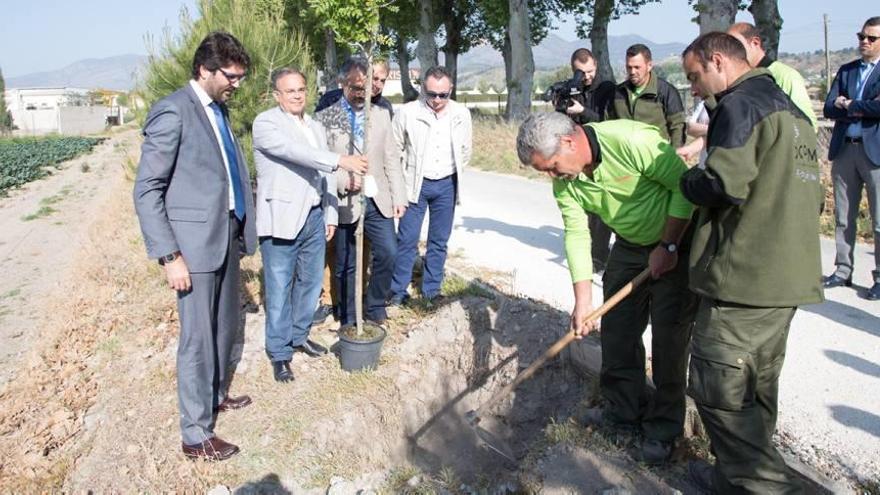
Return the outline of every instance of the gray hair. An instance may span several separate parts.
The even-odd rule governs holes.
[[[531,166],[533,155],[537,152],[542,158],[547,159],[560,151],[560,137],[571,135],[575,130],[577,124],[568,117],[558,112],[539,112],[529,116],[520,126],[516,141],[518,157],[522,164]]]
[[[278,90],[277,82],[282,78],[289,75],[299,75],[306,83],[308,80],[304,73],[299,70],[295,68],[289,67],[281,67],[272,72],[271,77],[271,82],[273,90]]]
[[[341,83],[345,82],[351,72],[356,71],[366,75],[368,71],[367,61],[360,57],[350,57],[344,61],[344,62],[340,68],[338,75],[338,81]]]

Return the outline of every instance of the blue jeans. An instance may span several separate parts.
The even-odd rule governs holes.
[[[376,207],[373,199],[367,199],[364,219],[364,233],[370,242],[371,258],[369,283],[365,299],[364,317],[378,322],[387,318],[386,304],[389,297],[394,263],[397,252],[397,245],[393,219],[384,217]],[[342,325],[355,323],[356,317],[355,307],[356,269],[356,233],[357,223],[339,225],[336,234],[336,257],[335,276],[337,280],[338,314]]]
[[[309,212],[305,223],[298,235],[292,240],[269,237],[262,237],[259,242],[263,260],[266,314],[266,351],[272,361],[290,361],[295,348],[307,340],[322,283],[325,246],[325,224],[322,208],[316,207]]]
[[[439,295],[444,273],[444,267],[447,255],[447,245],[453,224],[457,183],[457,178],[455,174],[439,180],[424,179],[417,203],[410,203],[398,226],[398,255],[395,263],[391,287],[392,299],[399,301],[405,297],[407,288],[411,281],[413,268],[418,251],[418,243],[425,214],[429,210],[429,223],[425,264],[421,291],[424,297],[431,298]]]

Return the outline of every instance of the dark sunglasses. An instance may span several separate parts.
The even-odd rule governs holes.
[[[858,32],[860,33],[856,33],[856,35],[859,41],[863,41],[866,39],[871,43],[873,43],[880,39],[880,36],[873,36],[865,34],[866,33]]]
[[[237,81],[242,81],[246,78],[246,73],[236,74],[231,73],[227,72],[221,68],[216,69],[223,74],[227,79],[230,83],[234,83]]]
[[[442,100],[448,99],[450,96],[450,92],[438,93],[430,91],[425,91],[425,96],[426,95],[427,99],[433,99],[438,98]]]

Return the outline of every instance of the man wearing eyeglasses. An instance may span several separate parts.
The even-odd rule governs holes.
[[[316,114],[316,120],[322,124],[326,132],[328,148],[338,153],[364,155],[369,161],[368,180],[376,182],[375,194],[368,190],[360,176],[344,171],[336,171],[337,192],[339,199],[339,226],[335,241],[335,272],[339,319],[342,326],[355,324],[356,270],[356,232],[363,208],[364,232],[370,243],[370,276],[365,299],[364,317],[380,324],[387,320],[386,306],[390,293],[391,277],[397,250],[394,218],[401,218],[406,208],[406,198],[403,177],[398,155],[391,150],[391,118],[381,106],[371,105],[369,120],[369,141],[365,143],[367,113],[365,108],[367,63],[363,59],[351,58],[344,63],[340,72],[343,97]]]
[[[851,286],[854,263],[853,253],[856,234],[856,224],[863,186],[867,191],[874,242],[875,267],[872,272],[873,284],[866,294],[867,300],[880,300],[880,71],[877,67],[880,56],[880,16],[868,18],[858,36],[861,59],[847,63],[840,68],[831,86],[824,105],[824,116],[835,121],[829,149],[829,159],[833,161],[832,172],[835,206],[836,270],[822,282],[825,288]]]
[[[405,187],[409,206],[399,222],[398,253],[393,272],[390,305],[400,305],[408,298],[407,289],[411,281],[413,268],[418,251],[418,243],[425,213],[429,212],[427,244],[421,292],[428,302],[436,303],[439,296],[447,253],[447,243],[452,229],[455,206],[459,199],[459,190],[462,171],[468,164],[471,156],[472,138],[471,117],[468,108],[449,99],[452,89],[452,77],[442,65],[425,70],[420,98],[403,106],[395,115],[392,126],[394,151],[403,155]]]
[[[263,258],[266,307],[266,351],[272,364],[274,379],[279,382],[289,382],[295,380],[290,365],[294,352],[301,352],[311,357],[319,357],[327,353],[327,349],[308,338],[321,286],[326,243],[334,236],[337,223],[335,171],[340,168],[356,174],[364,174],[367,165],[364,157],[336,153],[327,149],[326,136],[322,125],[305,113],[307,102],[307,82],[304,74],[295,68],[280,68],[272,74],[273,95],[278,105],[257,115],[253,125],[253,146],[258,179],[257,198],[257,233]]]
[[[145,123],[143,147],[134,189],[134,202],[149,257],[158,261],[177,297],[180,325],[177,359],[177,381],[183,454],[187,457],[222,461],[240,452],[238,447],[217,437],[214,432],[215,414],[244,407],[252,402],[248,396],[232,397],[228,395],[230,354],[239,323],[239,258],[242,253],[253,254],[256,246],[254,205],[246,161],[232,133],[226,102],[238,88],[250,64],[249,56],[239,41],[227,32],[212,32],[204,39],[196,50],[192,66],[192,79],[182,88],[153,104]]]

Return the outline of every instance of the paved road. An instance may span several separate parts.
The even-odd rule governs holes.
[[[826,303],[800,308],[792,325],[787,356],[781,380],[779,430],[799,455],[816,465],[830,465],[843,475],[880,479],[880,303],[863,300],[854,289],[839,288],[826,291]],[[451,251],[458,251],[472,264],[512,274],[514,292],[547,302],[566,311],[571,309],[573,298],[564,254],[561,218],[552,197],[550,182],[468,170],[463,180],[462,193],[463,204],[457,209],[455,225],[450,244]],[[873,251],[862,245],[857,248],[855,283],[862,294],[870,284],[870,270],[873,259]],[[823,274],[833,270],[833,241],[822,240]],[[792,247],[792,256],[798,256],[798,247]],[[594,289],[597,300],[601,293]]]

